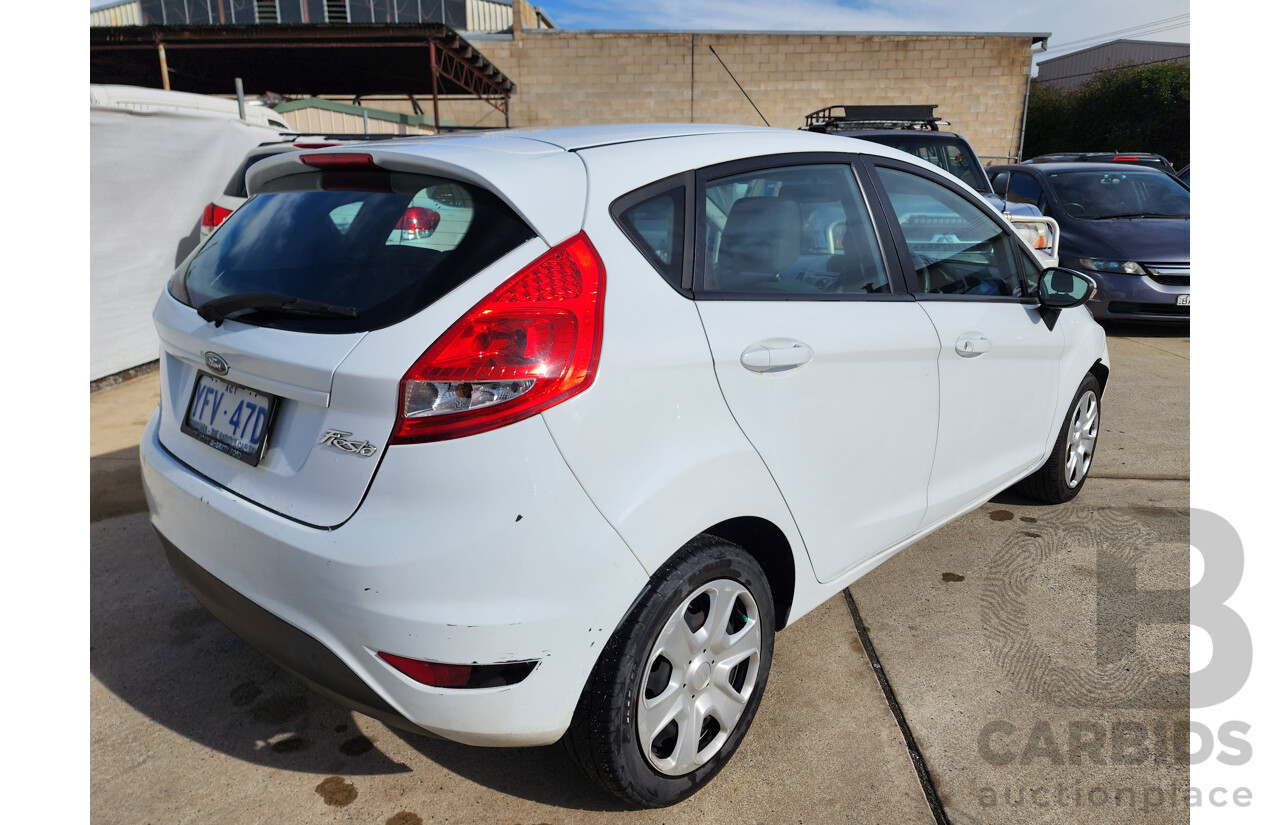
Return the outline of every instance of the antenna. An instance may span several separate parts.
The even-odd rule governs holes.
[[[736,79],[732,72],[716,52],[713,46],[707,45],[711,52],[717,59],[733,81],[764,122],[766,126],[770,126],[768,121],[756,106],[746,91]]]

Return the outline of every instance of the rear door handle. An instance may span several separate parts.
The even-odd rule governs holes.
[[[966,333],[958,338],[955,345],[956,352],[963,357],[974,357],[989,351],[991,347],[990,340],[978,333]]]
[[[799,367],[810,361],[813,356],[813,350],[804,343],[788,339],[771,339],[751,345],[742,353],[741,362],[744,367],[755,372],[776,372]]]

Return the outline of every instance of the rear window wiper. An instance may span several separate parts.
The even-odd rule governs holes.
[[[269,312],[287,314],[303,314],[320,318],[353,319],[359,316],[356,308],[333,305],[278,293],[243,293],[214,299],[201,305],[196,309],[201,318],[220,326],[223,320],[235,313],[243,311]]]

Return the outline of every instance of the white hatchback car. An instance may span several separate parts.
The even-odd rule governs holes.
[[[402,140],[283,155],[253,167],[250,198],[178,270],[157,303],[162,399],[140,446],[151,518],[178,578],[221,621],[318,692],[388,723],[474,745],[540,745],[562,740],[590,778],[635,805],[668,805],[693,793],[727,762],[752,722],[769,674],[774,634],[901,549],[1012,485],[1047,501],[1065,501],[1081,490],[1092,459],[1108,365],[1104,334],[1081,305],[1093,288],[1086,276],[1040,266],[1031,250],[981,196],[934,167],[888,148],[843,137],[756,128],[679,125],[575,128]],[[407,217],[424,202],[447,197],[452,226],[427,245]]]

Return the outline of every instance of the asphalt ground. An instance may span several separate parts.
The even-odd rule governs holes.
[[[222,627],[177,584],[148,525],[137,465],[138,436],[159,395],[155,373],[91,393],[91,603],[90,608],[91,810],[94,823],[500,823],[508,825],[613,821],[629,823],[1186,823],[1189,680],[1189,329],[1110,326],[1112,373],[1104,398],[1099,454],[1084,491],[1069,505],[1048,506],[1006,493],[900,553],[779,635],[767,693],[752,729],[732,761],[709,786],[682,804],[660,811],[628,811],[584,780],[558,748],[478,749],[406,734],[329,703],[304,688]]]

